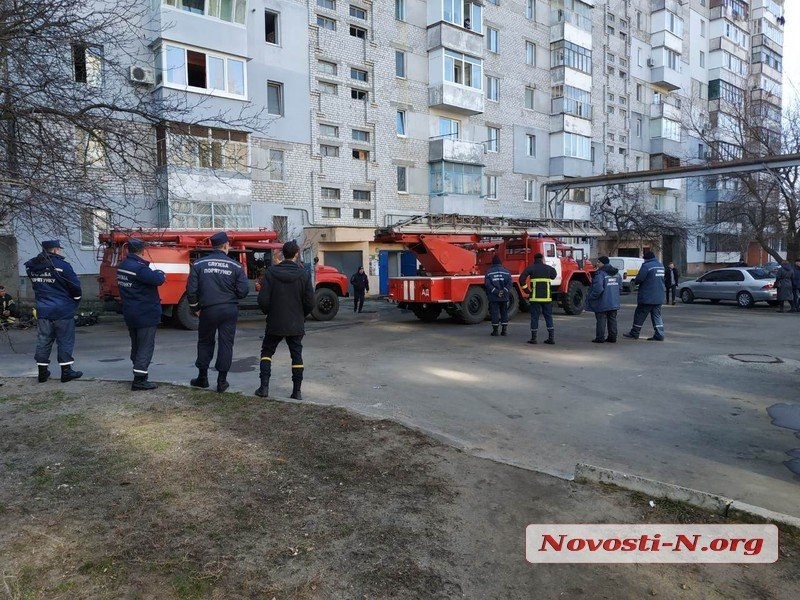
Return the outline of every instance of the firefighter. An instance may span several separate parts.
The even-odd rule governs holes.
[[[304,325],[305,317],[310,314],[314,306],[314,291],[309,274],[297,264],[295,259],[299,251],[298,245],[294,241],[284,243],[282,251],[284,261],[270,267],[265,276],[258,297],[258,303],[266,318],[265,333],[262,344],[260,364],[260,386],[254,393],[261,397],[269,397],[269,386],[272,358],[279,343],[285,338],[290,351],[293,388],[290,398],[301,400],[301,387],[304,370],[302,355],[302,340],[305,332]]]
[[[0,323],[5,324],[13,324],[18,314],[15,303],[12,296],[7,293],[4,286],[0,284]]]
[[[665,270],[664,265],[658,261],[652,251],[648,251],[643,254],[644,261],[634,281],[638,285],[637,302],[632,328],[629,333],[623,333],[623,337],[634,339],[638,339],[645,320],[649,313],[654,329],[654,335],[647,340],[654,341],[664,341],[664,328],[661,309],[665,298],[664,274]]]
[[[537,335],[540,312],[544,315],[545,322],[548,332],[548,338],[544,343],[554,345],[554,324],[552,314],[551,281],[557,277],[557,271],[551,266],[545,264],[543,255],[537,252],[534,256],[534,263],[526,267],[519,278],[519,284],[523,290],[528,290],[530,294],[531,332],[531,337],[528,344],[537,344]]]
[[[194,315],[199,316],[199,322],[196,366],[198,370],[198,377],[189,381],[192,386],[203,388],[209,388],[208,369],[215,350],[215,338],[218,338],[219,345],[215,367],[218,373],[216,391],[221,394],[228,389],[227,374],[231,365],[238,313],[238,302],[249,294],[249,284],[242,265],[237,261],[229,258],[227,253],[231,247],[226,232],[220,232],[209,237],[214,250],[208,255],[195,261],[191,267],[186,289],[190,309]]]
[[[620,307],[620,290],[622,278],[618,270],[610,264],[610,259],[606,256],[600,256],[596,264],[597,270],[593,276],[588,298],[587,308],[596,314],[596,332],[592,343],[616,343],[618,331],[617,324],[617,314]],[[606,338],[606,324],[608,333]]]
[[[57,357],[61,370],[61,382],[67,382],[81,377],[83,373],[72,369],[74,362],[73,354],[75,339],[75,322],[74,317],[82,295],[80,282],[72,267],[61,255],[63,250],[60,241],[56,239],[42,242],[42,253],[25,263],[26,271],[34,290],[38,323],[38,332],[35,357],[38,368],[38,381],[42,383],[47,381],[50,375],[48,367],[53,342],[57,344]]]
[[[499,255],[495,254],[492,259],[492,265],[486,272],[484,283],[489,302],[489,306],[492,326],[491,336],[507,336],[508,319],[508,306],[511,296],[513,283],[510,272],[503,267]],[[500,325],[502,329],[498,335]]]
[[[354,292],[354,312],[362,313],[365,296],[365,293],[369,291],[369,283],[368,276],[365,274],[363,266],[359,266],[357,272],[350,277],[350,282],[353,286]]]
[[[128,243],[128,255],[119,265],[117,271],[117,281],[122,302],[123,317],[128,328],[131,341],[131,352],[130,356],[133,366],[133,381],[131,387],[133,391],[151,390],[158,388],[157,384],[148,381],[148,369],[153,355],[157,327],[161,321],[162,310],[158,289],[165,281],[166,277],[163,271],[151,269],[149,262],[142,257],[146,243],[137,238],[129,238]]]

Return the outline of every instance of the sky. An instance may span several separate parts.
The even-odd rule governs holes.
[[[786,24],[784,31],[783,63],[784,69],[784,86],[783,103],[784,109],[800,97],[800,36],[797,36],[797,30],[793,28],[800,25],[800,0],[785,0],[784,7]]]

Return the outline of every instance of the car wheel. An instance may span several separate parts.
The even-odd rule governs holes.
[[[681,289],[680,296],[682,303],[692,303],[694,300],[694,295],[692,291],[687,288]]]
[[[429,304],[417,304],[413,305],[412,310],[418,319],[424,322],[432,322],[438,319],[442,311],[442,306],[438,304]]]
[[[754,302],[753,296],[748,292],[740,292],[736,297],[737,302],[740,307],[745,308],[749,308],[753,306]]]
[[[512,288],[510,300],[508,306],[508,316],[509,320],[514,318],[520,309],[520,297],[518,292],[516,288]]]
[[[199,318],[192,314],[189,305],[188,299],[185,294],[180,300],[173,313],[175,321],[183,328],[187,330],[198,330],[199,326]]]

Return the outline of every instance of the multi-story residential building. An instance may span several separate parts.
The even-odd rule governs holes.
[[[542,184],[551,179],[665,167],[736,156],[737,146],[723,131],[733,114],[725,111],[745,98],[757,105],[766,129],[779,136],[781,92],[782,2],[773,0],[342,0],[153,0],[153,20],[134,62],[154,70],[153,93],[203,97],[197,113],[262,111],[262,126],[254,129],[224,123],[157,130],[156,208],[141,225],[202,228],[268,227],[304,242],[304,260],[314,257],[349,272],[364,263],[377,291],[388,275],[411,272],[415,266],[399,248],[376,245],[373,230],[425,212],[541,218],[590,219],[592,204],[605,200],[603,188],[573,189],[566,194],[542,196]],[[634,195],[648,210],[673,213],[691,222],[702,222],[735,183],[702,179],[666,179],[639,186]],[[669,232],[655,242],[629,238],[617,251],[635,254],[650,246],[691,271],[731,259],[723,229],[708,233]],[[609,244],[577,238],[593,253],[607,252]],[[714,130],[714,146],[708,144],[705,126]],[[92,273],[93,261],[85,260],[84,272]]]

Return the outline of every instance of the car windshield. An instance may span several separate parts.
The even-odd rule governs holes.
[[[748,273],[755,279],[771,279],[775,278],[775,275],[768,272],[767,270],[759,268],[752,269],[748,269]]]

